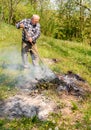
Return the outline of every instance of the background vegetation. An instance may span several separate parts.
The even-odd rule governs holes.
[[[83,41],[89,43],[87,44],[91,44],[91,31],[90,33],[91,27],[91,9],[90,11],[91,4],[91,0],[51,0],[11,0],[0,0],[0,17],[1,21],[3,21],[7,23],[12,24],[14,25],[16,22],[21,20],[25,18],[29,18],[33,15],[31,14],[37,13],[40,15],[41,19],[40,24],[41,22],[42,32],[43,34],[49,36],[51,36],[58,39],[71,40]]]

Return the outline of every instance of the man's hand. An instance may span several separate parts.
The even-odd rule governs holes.
[[[31,44],[32,42],[32,38],[30,37],[29,36],[28,40]]]
[[[24,28],[24,24],[22,22],[20,25],[20,28]]]

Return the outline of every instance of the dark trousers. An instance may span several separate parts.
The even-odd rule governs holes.
[[[23,64],[24,66],[28,66],[29,62],[28,64],[28,53],[29,53],[32,59],[32,64],[36,66],[39,64],[39,59],[37,51],[37,45],[36,44],[32,44],[28,42],[22,42],[22,48],[21,52]]]

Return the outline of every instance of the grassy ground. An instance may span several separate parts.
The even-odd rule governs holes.
[[[65,73],[70,70],[78,74],[86,80],[87,80],[90,85],[91,85],[91,47],[85,43],[81,43],[66,41],[58,40],[48,37],[41,35],[41,36],[37,43],[40,55],[43,58],[54,58],[59,59],[60,62],[57,63],[52,65],[47,65],[55,72],[60,72]],[[16,119],[11,121],[7,119],[0,119],[0,129],[3,130],[53,130],[57,130],[59,126],[59,130],[78,130],[76,129],[83,130],[91,130],[91,98],[90,96],[84,101],[80,101],[80,102],[72,100],[71,104],[72,108],[72,112],[71,114],[67,116],[63,116],[59,110],[59,113],[53,114],[51,116],[48,121],[40,121],[35,117],[32,119],[27,118],[23,118],[17,121]],[[14,26],[10,26],[6,24],[2,23],[0,25],[0,100],[3,100],[7,98],[12,95],[14,95],[18,92],[15,88],[16,78],[20,73],[23,73],[20,67],[21,65],[21,53],[20,55],[21,47],[21,30],[17,30]],[[56,102],[58,102],[59,107],[65,107],[64,100],[62,102],[59,98],[56,93],[52,91],[49,91],[45,94],[51,95],[52,98],[55,98]],[[77,118],[74,117],[78,116],[77,117]],[[14,69],[17,68],[19,69]],[[70,101],[70,96],[69,99]]]

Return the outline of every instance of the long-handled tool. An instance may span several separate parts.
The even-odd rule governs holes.
[[[47,70],[50,70],[48,68],[50,67],[47,67],[47,66],[43,61],[40,56],[38,51],[35,47],[34,45],[33,47],[33,43],[29,43],[32,44],[32,47],[36,52],[40,60],[40,61],[42,64],[43,65],[42,68],[44,71],[45,74]],[[24,30],[25,32],[27,37],[29,37],[28,34],[27,30],[25,28]],[[55,77],[56,77],[56,75],[50,68],[51,74],[52,72]]]
[[[34,47],[32,42],[29,44],[31,44],[33,49],[34,49],[37,54],[39,58],[41,63],[44,65],[45,65],[39,54],[38,50],[35,48],[35,45]],[[29,33],[25,30],[27,29],[24,29],[25,32],[27,37],[29,37],[28,34]]]

